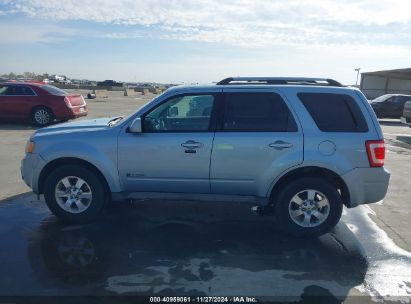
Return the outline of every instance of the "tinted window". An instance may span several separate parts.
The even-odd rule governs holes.
[[[348,95],[342,94],[314,93],[299,93],[298,96],[308,111],[320,130],[324,132],[367,132],[368,128],[364,117],[355,101]]]
[[[411,96],[398,96],[396,101],[401,103],[405,103],[407,101],[411,101]]]
[[[214,95],[186,95],[172,98],[157,107],[146,115],[144,119],[144,131],[149,132],[153,132],[198,131],[208,131],[210,123],[212,110],[214,103]]]
[[[29,87],[25,86],[21,86],[21,88],[23,95],[31,96],[35,95],[34,91]]]
[[[16,96],[30,96],[35,95],[32,89],[26,86],[14,85],[10,85],[12,86],[8,86],[7,91],[6,89],[5,95]]]
[[[223,122],[223,131],[260,131],[264,132],[267,131],[278,132],[297,131],[297,126],[289,110],[280,96],[274,93],[225,93],[225,108]]]

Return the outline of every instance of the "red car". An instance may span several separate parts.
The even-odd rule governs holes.
[[[0,83],[0,119],[21,119],[30,120],[37,125],[42,126],[48,125],[55,120],[64,121],[87,115],[88,112],[85,100],[80,94],[70,94],[56,87],[43,83],[10,82]]]

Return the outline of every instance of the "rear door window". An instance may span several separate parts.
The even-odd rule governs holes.
[[[222,131],[237,132],[293,132],[297,131],[297,126],[293,117],[281,96],[275,93],[259,92],[249,92],[245,93],[235,92],[231,93],[227,92],[225,95],[225,101]]]
[[[411,96],[398,96],[396,101],[400,103],[404,103],[408,101],[411,101]]]
[[[32,96],[36,94],[34,92],[30,87],[26,86],[21,86],[21,89],[22,95],[28,96]]]
[[[298,96],[313,119],[320,130],[324,132],[368,132],[368,127],[364,117],[359,107],[356,102],[351,96],[344,94],[318,93],[299,93]]]

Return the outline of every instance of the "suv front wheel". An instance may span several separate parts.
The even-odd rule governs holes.
[[[298,179],[286,185],[280,192],[277,197],[275,204],[275,213],[280,229],[292,235],[299,236],[318,236],[328,232],[337,224],[341,217],[343,204],[339,193],[335,186],[326,180],[319,178],[314,178],[308,177]]]
[[[57,168],[46,178],[44,195],[46,203],[54,215],[67,222],[80,223],[88,222],[94,220],[98,215],[106,203],[109,199],[108,191],[106,191],[104,184],[93,171],[85,167],[74,165],[65,165]]]

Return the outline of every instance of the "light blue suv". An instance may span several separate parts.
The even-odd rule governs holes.
[[[157,97],[127,118],[122,117],[73,122],[44,128],[35,132],[27,144],[25,157],[22,162],[21,171],[24,181],[37,194],[44,194],[47,205],[55,215],[68,222],[85,222],[94,219],[108,201],[122,199],[171,199],[205,201],[234,201],[255,203],[257,211],[275,215],[279,227],[293,235],[321,235],[336,225],[341,216],[343,204],[349,208],[382,200],[386,194],[390,174],[384,169],[385,149],[382,131],[374,113],[364,96],[358,89],[343,86],[333,79],[238,77],[224,79],[215,85],[203,86],[174,87]]]

